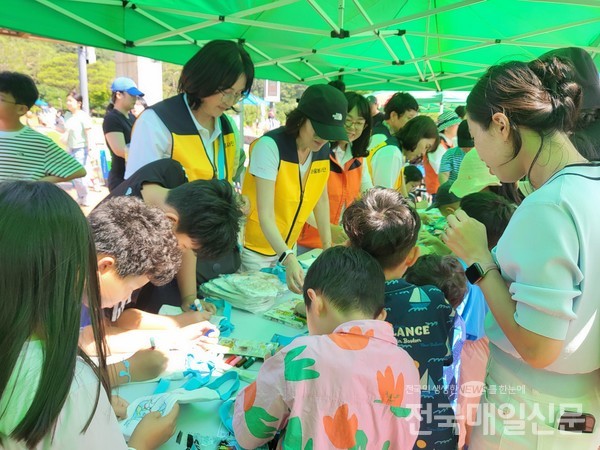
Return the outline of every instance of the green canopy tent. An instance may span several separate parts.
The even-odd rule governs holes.
[[[3,0],[0,26],[13,30],[183,64],[206,42],[213,39],[231,39],[243,41],[256,65],[256,77],[282,81],[311,84],[326,82],[341,76],[349,89],[372,90],[468,90],[489,65],[512,59],[529,60],[551,49],[566,46],[581,46],[595,56],[600,50],[600,0],[329,0],[133,0]]]

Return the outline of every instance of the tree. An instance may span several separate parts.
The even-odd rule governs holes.
[[[42,64],[37,74],[41,97],[54,104],[61,105],[71,90],[79,91],[79,78],[77,70],[73,70],[78,64],[78,58],[73,45],[72,52],[66,53],[59,53]],[[103,115],[110,99],[110,84],[115,75],[115,62],[111,60],[102,60],[98,58],[95,63],[87,65],[88,79],[88,89],[90,109],[99,115]]]

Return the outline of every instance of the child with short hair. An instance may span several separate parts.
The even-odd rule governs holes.
[[[239,267],[239,252],[237,245],[242,215],[239,199],[230,183],[218,179],[188,181],[187,175],[181,163],[172,159],[160,159],[144,166],[115,188],[101,204],[115,197],[126,196],[138,198],[146,204],[161,209],[170,220],[183,253],[183,261],[176,279],[163,286],[146,285],[139,293],[137,299],[137,307],[142,310],[157,314],[163,304],[178,306],[187,311],[194,303],[197,296],[197,283],[216,277],[221,273],[232,273],[226,268]],[[214,305],[202,302],[202,306],[207,311],[215,312]]]
[[[408,282],[419,286],[424,285],[432,285],[437,287],[443,292],[446,299],[455,310],[463,301],[467,292],[467,281],[463,267],[458,259],[449,255],[445,256],[430,254],[420,256],[414,265],[407,269],[404,279]],[[457,408],[458,388],[461,381],[459,377],[461,364],[461,353],[466,337],[466,328],[464,320],[459,314],[455,314],[452,332],[452,359],[444,368],[444,386],[447,390],[450,403],[457,414]]]
[[[38,98],[39,94],[34,82],[29,76],[20,73],[4,71],[0,73],[0,181],[18,180],[45,181],[56,183],[86,176],[86,169],[48,137],[22,124],[20,118],[26,114]]]
[[[416,441],[419,424],[420,393],[418,372],[408,354],[398,346],[391,325],[385,322],[384,297],[384,275],[377,261],[361,249],[338,246],[324,251],[308,270],[303,286],[310,336],[299,337],[264,363],[255,382],[238,395],[235,405],[233,426],[238,443],[244,448],[253,449],[273,439],[278,430],[284,429],[277,448],[378,448],[411,449]]]
[[[440,289],[432,285],[418,286],[408,283],[403,277],[408,267],[414,264],[420,254],[416,244],[421,221],[417,213],[397,191],[389,189],[373,188],[347,208],[344,214],[343,224],[351,245],[363,249],[377,259],[384,271],[385,277],[385,308],[387,312],[386,320],[393,325],[399,348],[404,348],[414,359],[420,372],[422,401],[421,408],[421,429],[415,448],[455,449],[457,440],[454,430],[454,412],[450,406],[448,396],[443,386],[443,365],[451,360],[451,335],[455,312]]]
[[[407,269],[404,277],[406,281],[418,286],[429,285],[433,285],[439,288],[443,292],[446,299],[453,308],[457,308],[463,302],[467,289],[467,282],[464,270],[457,258],[449,255],[442,256],[442,255],[429,254],[420,256],[414,264]]]
[[[130,300],[132,293],[149,282],[160,285],[170,282],[179,268],[181,261],[181,253],[170,221],[162,210],[145,205],[141,200],[129,197],[116,197],[97,207],[88,217],[96,246],[102,306],[106,308],[105,325],[108,347],[112,353],[122,353],[137,352],[128,360],[129,368],[118,362],[115,373],[111,373],[111,382],[116,385],[129,381],[140,381],[158,376],[166,366],[166,357],[159,351],[149,349],[151,336],[158,342],[185,340],[192,337],[184,327],[195,323],[197,329],[212,327],[207,322],[196,324],[208,319],[210,314],[194,311],[185,312],[176,316],[160,316],[132,308],[127,310],[128,317],[123,320],[123,309]],[[81,344],[87,352],[94,354],[92,327],[82,322]]]

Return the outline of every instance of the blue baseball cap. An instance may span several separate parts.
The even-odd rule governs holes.
[[[133,96],[144,96],[144,93],[140,91],[137,87],[136,83],[132,79],[125,77],[117,77],[113,82],[110,89],[114,92],[126,92]]]

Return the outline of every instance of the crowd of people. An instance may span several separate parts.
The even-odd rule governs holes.
[[[579,47],[554,50],[528,62],[514,61],[492,66],[474,85],[464,108],[443,112],[435,119],[419,113],[419,104],[409,93],[395,92],[379,112],[376,98],[346,90],[342,81],[308,86],[284,124],[253,141],[246,156],[236,124],[227,113],[251,91],[255,66],[242,44],[218,40],[205,44],[183,67],[176,95],[147,108],[136,118],[131,112],[142,93],[129,78],[115,78],[103,130],[113,163],[107,182],[110,193],[86,218],[75,201],[54,183],[73,181],[79,205],[88,206],[86,172],[91,126],[79,93],[69,93],[64,123],[57,124],[67,150],[20,122],[39,96],[33,80],[24,74],[0,72],[0,348],[4,356],[0,374],[0,447],[9,449],[86,448],[156,449],[173,434],[178,412],[146,414],[126,444],[116,421],[126,415],[126,401],[112,395],[111,386],[155,378],[165,369],[171,341],[215,343],[219,332],[208,321],[217,309],[199,297],[199,284],[226,273],[282,267],[289,290],[302,295],[309,332],[264,361],[254,382],[237,395],[231,425],[240,448],[256,448],[271,442],[280,448],[487,449],[573,448],[594,450],[600,446],[600,376],[598,290],[600,263],[595,252],[600,211],[594,202],[600,188],[600,80],[591,56]],[[315,248],[324,250],[306,272],[297,257]],[[179,316],[157,315],[164,304],[182,307]],[[117,364],[105,363],[109,353],[133,354]],[[146,348],[150,337],[159,341],[158,350]]]

